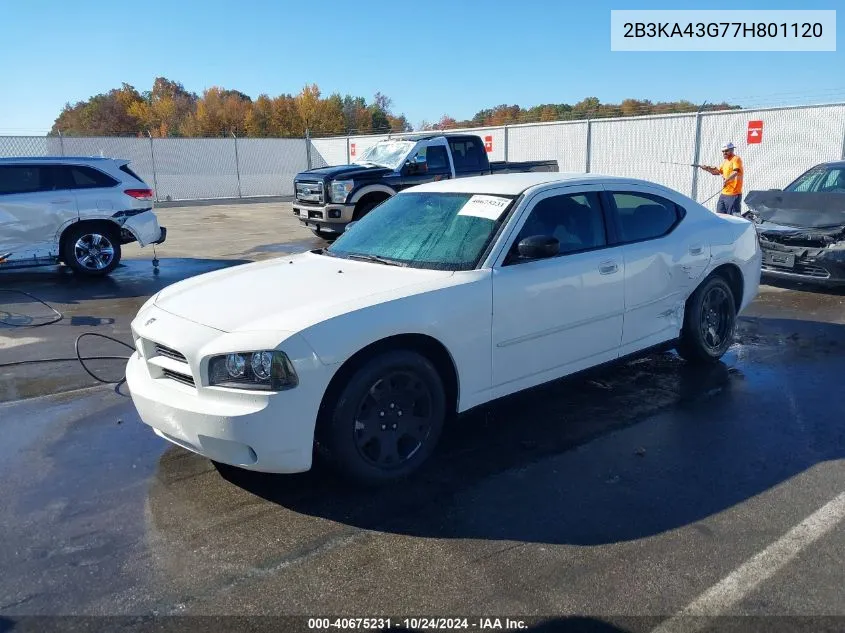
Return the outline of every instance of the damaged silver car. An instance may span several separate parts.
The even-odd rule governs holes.
[[[744,215],[755,222],[763,254],[762,275],[830,285],[845,285],[845,160],[815,165],[782,190],[750,191],[744,200],[748,210]]]

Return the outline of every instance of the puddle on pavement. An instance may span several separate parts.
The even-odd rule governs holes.
[[[0,272],[0,286],[12,289],[23,289],[41,299],[55,303],[73,304],[88,300],[109,299],[149,296],[171,284],[200,274],[251,262],[247,259],[160,258],[157,273],[149,259],[126,259],[108,276],[100,278],[87,278],[79,277],[63,267],[52,267]],[[35,302],[31,299],[16,293],[13,301],[18,305]],[[0,295],[0,310],[9,298]]]
[[[279,243],[269,244],[257,246],[247,252],[249,253],[270,252],[284,254],[291,254],[304,252],[318,248],[324,247],[330,243],[317,237],[310,239],[296,240]]]

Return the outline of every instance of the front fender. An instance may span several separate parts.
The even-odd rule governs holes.
[[[384,193],[391,197],[397,193],[393,188],[380,184],[368,184],[361,187],[361,188],[353,192],[352,196],[347,200],[347,204],[355,204],[363,197],[371,193]]]
[[[424,291],[408,296],[398,297],[340,314],[304,329],[300,332],[323,363],[339,368],[356,353],[377,342],[398,335],[419,334],[430,337],[441,343],[453,360],[459,383],[459,410],[463,410],[475,400],[479,393],[489,390],[491,385],[492,352],[491,345],[492,311],[491,275],[488,269],[456,273],[445,287]]]

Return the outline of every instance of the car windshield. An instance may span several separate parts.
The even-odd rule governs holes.
[[[416,143],[409,141],[384,141],[375,144],[364,151],[360,157],[354,161],[354,164],[372,164],[393,169],[399,167]]]
[[[324,252],[329,255],[354,259],[363,259],[383,264],[453,271],[473,269],[498,230],[513,202],[513,197],[435,192],[413,193],[398,194],[387,200],[349,228]]]
[[[793,182],[786,187],[783,191],[792,192],[812,192],[816,191],[826,172],[824,167],[817,166],[809,170],[800,176]]]

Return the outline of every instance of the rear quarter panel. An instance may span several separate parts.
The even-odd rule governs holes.
[[[747,220],[732,216],[712,214],[712,221],[708,223],[707,233],[711,246],[711,260],[707,274],[724,264],[734,264],[740,269],[743,279],[743,293],[740,310],[744,310],[758,294],[761,274],[762,252],[760,248],[757,233],[752,223]]]

